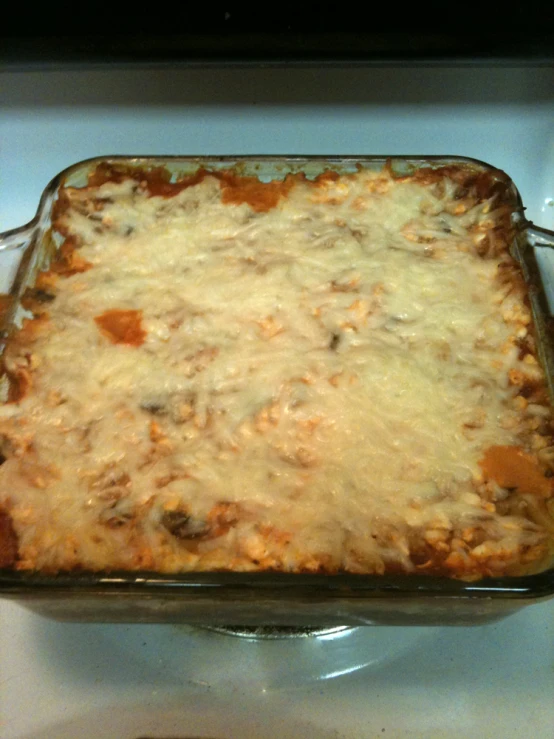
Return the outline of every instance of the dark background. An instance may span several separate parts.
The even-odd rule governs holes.
[[[16,8],[10,7],[0,29],[0,65],[11,67],[21,65],[55,65],[99,63],[271,64],[309,63],[354,64],[422,60],[432,62],[451,60],[491,63],[515,60],[537,64],[554,62],[554,2],[519,3],[514,10],[503,4],[470,3],[451,0],[420,2],[405,5],[390,2],[373,3],[355,11],[348,2],[331,10],[314,3],[304,3],[293,9],[279,5],[245,9],[242,4],[210,3],[206,9],[193,7],[187,1],[175,6],[162,3],[148,5],[148,11],[115,10],[120,6],[69,5],[69,10]]]

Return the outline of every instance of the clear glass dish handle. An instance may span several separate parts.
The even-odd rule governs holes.
[[[37,228],[37,223],[31,222],[21,227],[12,229],[4,232],[0,232],[0,252],[13,251],[18,251],[26,247],[30,242]]]
[[[31,222],[21,227],[0,233],[0,293],[6,294],[11,291],[17,271],[23,255],[31,244],[37,232],[38,226],[36,222]]]
[[[554,247],[554,232],[544,228],[533,225],[529,225],[526,230],[527,239],[530,246],[535,247]]]

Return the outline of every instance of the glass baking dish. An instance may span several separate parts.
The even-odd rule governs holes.
[[[542,572],[520,577],[489,578],[469,583],[444,577],[409,575],[297,574],[264,572],[209,572],[163,575],[150,572],[68,573],[53,575],[0,569],[0,596],[17,601],[33,611],[62,621],[151,622],[279,626],[388,625],[477,625],[497,619],[522,607],[554,596],[554,566]],[[547,374],[549,389],[554,398],[554,340],[547,288],[538,265],[537,251],[554,248],[554,233],[535,227],[525,219],[523,206],[516,187],[506,174],[479,160],[460,157],[391,156],[338,156],[144,157],[109,156],[87,160],[71,166],[55,177],[44,191],[35,218],[25,226],[0,234],[0,251],[16,253],[21,258],[8,294],[3,301],[0,325],[2,346],[12,326],[17,324],[23,314],[20,297],[56,252],[62,240],[52,230],[53,208],[61,186],[86,186],[88,175],[102,162],[142,168],[165,167],[175,178],[195,172],[200,167],[210,170],[234,169],[267,181],[300,171],[311,179],[329,168],[341,173],[354,172],[358,166],[379,170],[388,162],[395,173],[409,173],[418,168],[466,164],[477,172],[490,172],[507,190],[516,235],[511,249],[520,263],[529,288],[541,358]]]

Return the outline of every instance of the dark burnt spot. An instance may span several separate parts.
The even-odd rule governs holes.
[[[177,510],[175,511],[168,511],[163,514],[162,519],[162,524],[167,530],[171,534],[175,537],[182,540],[191,540],[203,538],[209,534],[210,528],[206,522],[200,519],[195,518],[186,511]]]
[[[365,235],[363,231],[359,229],[355,228],[348,227],[348,229],[355,240],[361,243]]]
[[[102,499],[110,501],[119,500],[122,496],[121,492],[131,487],[131,479],[127,472],[120,469],[113,465],[110,465],[89,481],[89,490],[102,491]],[[119,490],[119,494],[115,496],[113,490]]]
[[[15,454],[18,450],[19,446],[15,438],[10,437],[10,435],[5,433],[0,433],[0,465],[2,464]]]
[[[331,351],[336,351],[337,348],[340,342],[341,338],[340,334],[336,333],[333,333],[330,340],[329,345],[329,347]]]
[[[127,512],[111,512],[111,511],[101,516],[101,522],[109,528],[113,529],[120,528],[130,523],[134,517],[131,513]]]
[[[427,564],[431,559],[429,552],[425,550],[421,550],[419,551],[412,551],[410,554],[410,558],[412,562],[415,566],[422,566]]]
[[[528,400],[535,397],[537,393],[541,388],[541,384],[538,380],[534,382],[528,378],[523,385],[519,388],[518,393],[519,395]]]
[[[527,337],[520,338],[516,340],[516,345],[518,349],[518,360],[522,361],[527,354],[534,354],[534,348],[532,339],[530,335],[525,336]]]
[[[163,415],[167,413],[167,408],[165,404],[160,401],[146,401],[140,404],[140,408],[145,411],[153,415]]]
[[[43,289],[37,288],[26,291],[26,297],[27,297],[40,303],[50,303],[55,299],[55,295]]]
[[[27,310],[32,312],[36,316],[45,315],[47,314],[47,310],[46,306],[52,303],[55,299],[55,294],[44,289],[40,288],[28,288],[23,295],[21,299],[21,305]]]

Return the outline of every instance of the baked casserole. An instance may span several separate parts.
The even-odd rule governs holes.
[[[346,173],[328,170],[311,179],[299,172],[269,182],[231,170],[204,170],[175,179],[164,169],[134,169],[116,164],[99,164],[85,187],[62,187],[54,211],[54,229],[63,243],[22,298],[29,317],[8,338],[2,359],[8,394],[0,412],[0,567],[39,572],[128,570],[173,573],[227,570],[373,574],[416,573],[471,579],[536,572],[552,558],[554,534],[554,443],[550,403],[536,345],[525,281],[509,249],[514,233],[504,179],[462,163],[398,174],[389,166]]]

